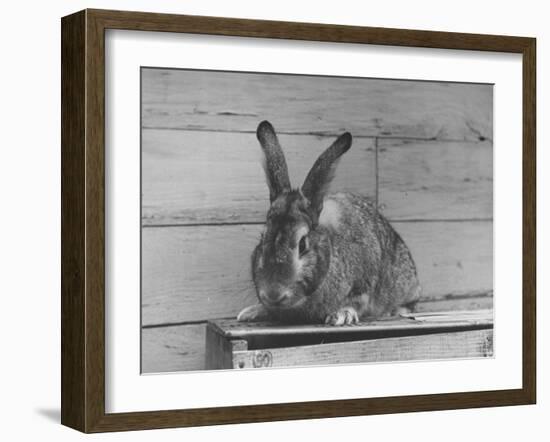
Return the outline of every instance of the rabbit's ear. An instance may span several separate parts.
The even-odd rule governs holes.
[[[352,143],[352,137],[350,133],[346,132],[337,138],[337,140],[327,149],[326,149],[316,161],[306,178],[302,187],[302,193],[310,202],[316,219],[314,221],[316,222],[323,208],[323,200],[329,188],[330,183],[334,177],[335,171],[341,155],[348,151]]]
[[[257,128],[257,137],[261,145],[264,156],[263,166],[266,176],[266,178],[270,193],[270,202],[273,202],[282,192],[290,190],[290,183],[286,161],[282,150],[273,127],[268,121],[262,121]]]

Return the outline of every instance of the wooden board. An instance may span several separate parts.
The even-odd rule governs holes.
[[[209,370],[218,369],[233,368],[233,356],[235,351],[248,350],[248,345],[247,341],[235,339],[236,340],[228,340],[209,325],[206,328],[206,342],[205,351],[206,355],[205,364],[205,369]]]
[[[492,291],[488,292],[481,291],[477,293],[473,292],[460,294],[448,295],[437,297],[425,297],[416,307],[416,312],[427,312],[440,311],[459,310],[463,311],[468,310],[484,310],[493,308],[493,296]]]
[[[205,324],[189,324],[184,326],[172,327],[168,327],[148,328],[142,329],[142,362],[141,369],[142,373],[149,373],[179,371],[186,371],[203,370],[205,367]]]
[[[142,69],[143,108],[142,123],[144,127],[253,133],[261,120],[269,119],[279,131],[293,133],[335,133],[348,129],[354,136],[395,136],[477,141],[481,138],[492,139],[492,85],[370,79],[235,73],[156,69]]]
[[[382,211],[389,219],[493,219],[493,147],[491,142],[475,143],[467,143],[413,142],[405,140],[384,140],[379,143],[379,205]]]
[[[260,148],[254,134],[144,130],[143,136],[142,179],[142,224],[147,225],[214,223],[263,222],[268,208],[268,193],[261,164]],[[379,142],[379,201],[382,212],[391,219],[492,219],[492,143],[434,142],[406,142],[401,140]],[[350,191],[375,197],[376,177],[373,141],[368,139],[355,139],[353,148],[342,158],[331,191]],[[331,140],[313,136],[281,136],[288,160],[289,171],[295,185],[300,185],[314,161]]]
[[[191,324],[163,327],[145,328],[142,332],[142,369],[144,373],[153,373],[177,371],[192,371],[205,369],[205,360],[206,356],[205,349],[206,322],[201,324]],[[434,312],[446,310],[458,310],[483,308],[492,309],[492,293],[478,293],[432,298],[418,304],[418,312]]]
[[[142,137],[142,224],[149,225],[211,223],[264,222],[269,205],[269,193],[261,163],[261,148],[254,134],[145,130]],[[374,197],[376,179],[373,140],[359,139],[354,141],[354,147],[341,160],[332,188],[336,191],[351,191]],[[316,159],[332,141],[315,136],[283,136],[279,138],[285,151],[292,184],[299,187]]]
[[[458,294],[481,290],[493,290],[493,222],[487,222],[434,222],[422,223],[394,222],[393,226],[402,237],[408,246],[416,263],[418,273],[424,296],[431,296],[445,294]]]
[[[233,368],[245,369],[256,368],[300,366],[383,362],[421,360],[489,357],[493,355],[493,329],[478,330],[444,333],[437,333],[428,335],[378,339],[352,342],[344,342],[305,346],[255,350],[249,351],[237,351],[233,353]]]
[[[259,238],[261,226],[206,226],[204,227],[168,227],[142,229],[142,325],[161,324],[233,316],[243,307],[256,301],[250,276],[250,253]]]
[[[143,229],[142,258],[142,319],[144,325],[175,323],[227,317],[233,317],[244,307],[256,302],[251,280],[249,256],[259,237],[261,225],[237,226],[168,227]],[[483,290],[492,290],[492,222],[450,222],[408,223],[393,223],[409,246],[416,261],[425,296],[429,296]]]
[[[230,339],[239,338],[246,339],[250,337],[263,336],[275,337],[303,335],[321,335],[326,336],[344,334],[353,334],[366,337],[369,333],[376,334],[398,330],[411,334],[418,334],[422,331],[436,331],[442,328],[453,328],[457,330],[474,327],[483,328],[493,327],[493,309],[488,310],[417,313],[412,313],[402,316],[362,322],[348,326],[334,326],[322,324],[290,325],[271,323],[247,323],[239,322],[234,319],[226,320],[216,320],[209,323],[218,333]]]

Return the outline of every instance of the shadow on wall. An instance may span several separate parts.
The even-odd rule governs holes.
[[[47,420],[57,423],[61,423],[61,413],[59,408],[37,408],[39,409],[35,409],[35,413],[41,416]]]

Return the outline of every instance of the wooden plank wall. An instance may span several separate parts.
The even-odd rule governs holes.
[[[471,293],[492,293],[492,86],[483,85],[258,74],[208,72],[162,69],[142,69],[142,370],[146,372],[193,370],[204,368],[205,321],[215,318],[232,317],[243,307],[255,301],[249,274],[249,254],[257,242],[268,205],[268,193],[260,163],[260,150],[254,133],[259,121],[269,119],[277,129],[285,152],[293,185],[299,185],[316,157],[332,142],[334,136],[348,129],[354,136],[353,148],[342,158],[332,189],[347,190],[371,196],[407,242],[416,260],[428,307],[437,297],[448,303],[451,294],[468,300]],[[469,304],[474,305],[492,303],[491,297]]]

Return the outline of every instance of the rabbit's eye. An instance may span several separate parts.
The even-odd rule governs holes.
[[[304,254],[307,250],[308,249],[308,245],[307,236],[303,235],[299,242],[299,252],[300,256]]]

